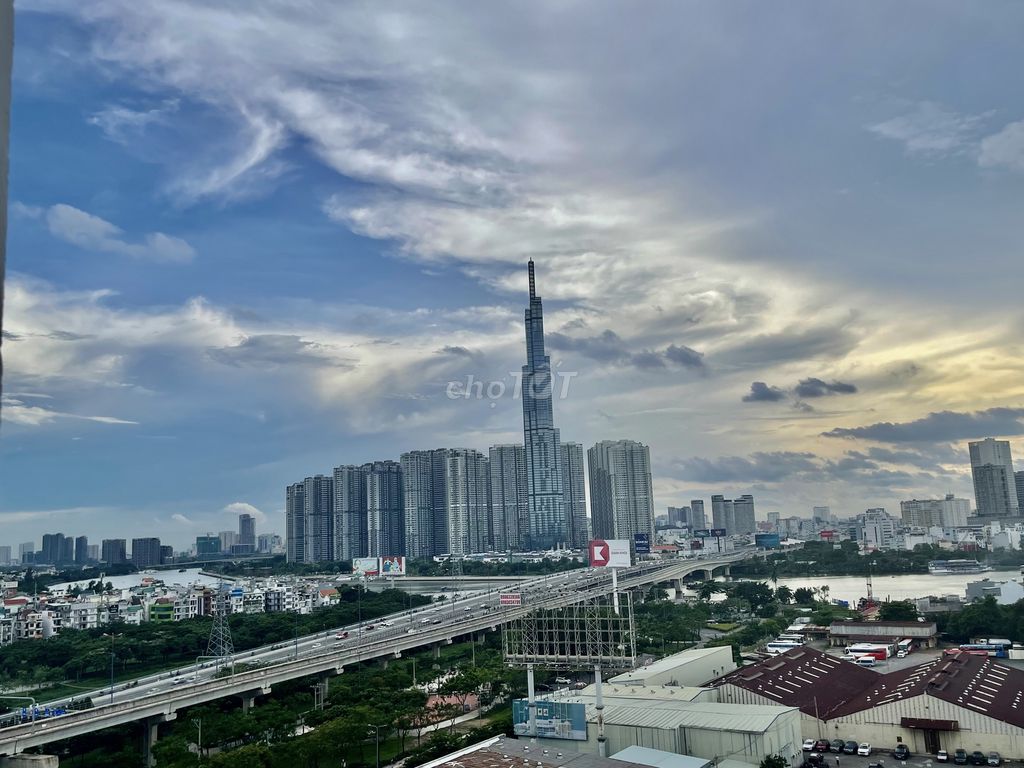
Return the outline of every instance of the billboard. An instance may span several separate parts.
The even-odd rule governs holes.
[[[592,567],[611,567],[615,568],[631,566],[630,547],[630,541],[625,539],[609,540],[595,539],[589,543],[589,562]]]
[[[379,574],[379,561],[377,557],[354,558],[352,564],[353,574],[360,576],[375,576]]]
[[[545,700],[536,700],[536,717],[537,735],[542,738],[587,741],[587,734],[585,705],[581,703],[558,702]],[[527,699],[515,699],[513,703],[513,713],[514,733],[518,736],[530,736],[529,709]]]
[[[776,533],[756,533],[754,537],[755,539],[755,546],[759,548],[770,549],[776,549],[780,548],[780,536]]]
[[[712,528],[710,532],[711,537],[725,537],[727,534],[727,530],[722,528]]]
[[[406,560],[404,556],[385,556],[380,558],[380,564],[379,571],[381,575],[406,575]]]
[[[522,606],[522,594],[518,592],[505,592],[499,594],[499,605],[504,606]]]
[[[650,534],[646,533],[634,533],[634,547],[636,554],[649,554],[651,551],[651,547]]]
[[[695,536],[702,538],[707,538],[711,536],[711,533],[709,529],[698,529],[693,532]]]

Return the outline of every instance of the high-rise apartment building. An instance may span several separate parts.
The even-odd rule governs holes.
[[[305,542],[304,547],[305,562],[313,563],[331,561],[334,555],[333,522],[333,478],[319,474],[304,479],[304,505],[303,509]]]
[[[588,457],[593,534],[597,539],[627,539],[632,542],[636,533],[645,533],[654,541],[654,504],[649,450],[646,445],[632,440],[601,441],[588,450]]]
[[[11,564],[12,556],[12,550],[10,545],[4,545],[0,547],[0,565],[6,566]]]
[[[246,513],[238,515],[238,544],[244,547],[251,547],[251,551],[255,551],[256,544],[255,517]]]
[[[1018,502],[1018,508],[1021,513],[1024,514],[1024,471],[1019,471],[1014,473],[1016,493]]]
[[[735,517],[733,501],[725,499],[724,495],[711,495],[712,515],[712,527],[726,530],[729,535],[735,533]]]
[[[897,546],[899,529],[896,519],[889,515],[884,508],[873,508],[865,511],[859,518],[864,546],[866,550],[881,549],[892,549]]]
[[[529,512],[528,518],[527,548],[535,550],[550,549],[570,539],[563,501],[563,486],[561,474],[560,432],[554,425],[552,401],[552,381],[550,359],[545,353],[542,302],[536,291],[534,264],[532,260],[528,263],[529,285],[529,305],[525,312],[527,362],[522,369],[522,393],[528,506]]]
[[[61,554],[59,558],[59,563],[70,563],[74,562],[75,556],[75,542],[74,538],[70,536],[66,536],[61,543]]]
[[[377,461],[368,466],[366,476],[367,540],[369,556],[376,557],[405,554],[406,550],[405,538],[403,476],[399,462],[391,461]]]
[[[34,541],[28,542],[20,543],[18,547],[18,557],[21,564],[29,563],[33,561],[35,552],[35,546]]]
[[[692,530],[708,529],[703,500],[695,499],[690,502],[691,517],[690,521]]]
[[[522,533],[528,529],[528,500],[524,446],[519,444],[502,444],[489,447],[491,524],[494,551],[520,550],[523,546]]]
[[[687,506],[680,507],[668,506],[667,513],[668,523],[670,527],[681,528],[690,526],[690,518],[691,508]]]
[[[160,565],[162,561],[161,543],[159,538],[151,537],[137,538],[132,540],[131,562],[139,569]]]
[[[1009,442],[987,438],[981,441],[968,442],[977,510],[979,517],[1001,517],[1014,516],[1019,513],[1018,500]]]
[[[490,526],[490,470],[488,458],[478,451],[466,449],[451,449],[447,455],[445,480],[449,551],[453,555],[457,556],[490,551],[492,540]]]
[[[903,523],[908,526],[929,528],[934,526],[946,528],[961,527],[966,526],[971,506],[968,499],[955,498],[953,494],[947,494],[944,499],[919,500],[915,499],[900,502],[901,516]]]
[[[61,533],[54,534],[44,534],[42,538],[41,558],[41,562],[55,565],[73,561],[73,539],[70,539],[70,557],[68,552],[69,548],[66,544],[66,537]]]
[[[566,514],[569,536],[568,543],[570,547],[578,549],[587,547],[590,537],[590,528],[587,514],[586,495],[586,485],[584,465],[584,450],[581,444],[573,442],[561,443],[561,473],[563,488],[563,506]]]
[[[406,555],[411,558],[424,558],[449,552],[446,487],[447,449],[433,449],[407,452],[401,455],[400,462],[403,477],[405,541]]]
[[[753,534],[756,530],[756,524],[753,495],[745,494],[735,499],[727,499],[722,495],[712,495],[711,499],[713,523],[712,527],[725,529],[729,535],[736,534]]]
[[[230,553],[235,546],[239,543],[238,532],[231,530],[220,531],[218,535],[220,540],[221,552]]]
[[[100,556],[100,546],[97,544],[89,544],[87,548],[87,557],[88,561],[93,562],[99,562]]]
[[[360,466],[346,465],[335,467],[333,471],[333,508],[335,539],[335,560],[348,561],[368,555],[367,522],[367,475],[371,465],[365,464]]]
[[[305,507],[305,484],[301,482],[286,486],[286,532],[286,556],[287,562],[306,562]]]
[[[89,559],[88,552],[88,540],[87,536],[77,536],[74,541],[74,563],[81,565],[87,563]]]
[[[125,539],[104,539],[101,543],[100,559],[105,563],[109,565],[115,565],[122,564],[127,562],[127,543]]]
[[[812,520],[816,521],[820,524],[829,524],[832,520],[832,514],[829,506],[814,506],[812,509]]]
[[[221,552],[221,542],[220,537],[212,534],[196,536],[195,544],[196,554],[199,557],[213,555],[219,555]]]

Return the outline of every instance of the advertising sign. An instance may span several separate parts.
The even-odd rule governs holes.
[[[708,529],[699,529],[694,531],[694,535],[701,538],[707,538],[711,536],[711,531]]]
[[[377,557],[354,558],[352,564],[354,575],[363,576],[375,576],[379,574],[379,561]]]
[[[536,717],[537,735],[542,738],[587,741],[587,732],[585,705],[581,703],[556,702],[545,700],[536,700]],[[516,699],[513,703],[513,713],[514,733],[518,736],[530,736],[529,709],[527,699]]]
[[[612,540],[595,539],[589,543],[589,562],[592,567],[611,567],[615,568],[631,566],[630,547],[630,542],[624,539]]]
[[[651,550],[650,534],[646,533],[636,533],[634,536],[634,547],[636,554],[649,554]]]
[[[713,537],[717,537],[719,538],[727,536],[727,529],[718,528],[716,529],[711,529],[709,534]]]
[[[380,575],[406,575],[406,559],[402,556],[385,556],[380,558]]]
[[[522,595],[518,592],[506,592],[499,594],[499,605],[504,606],[522,606]]]

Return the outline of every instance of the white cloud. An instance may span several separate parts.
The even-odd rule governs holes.
[[[183,514],[179,513],[175,513],[171,515],[171,520],[182,525],[191,526],[195,524],[194,521],[189,518]]]
[[[267,519],[267,515],[261,510],[255,506],[246,502],[233,502],[223,507],[222,512],[229,515],[236,516],[243,514],[247,514],[251,515],[260,523],[265,523]]]
[[[977,134],[990,114],[976,115],[966,115],[955,112],[933,102],[921,102],[912,110],[904,114],[870,126],[868,130],[881,137],[900,142],[910,154],[944,156],[964,152],[975,143]]]
[[[1024,120],[1008,124],[999,132],[983,139],[981,143],[978,161],[982,167],[1005,167],[1015,171],[1024,171]]]
[[[151,109],[134,109],[123,104],[112,104],[92,114],[88,119],[89,123],[100,128],[109,139],[122,143],[127,143],[139,140],[141,133],[149,126],[160,123],[166,123],[169,117],[177,111],[179,104],[178,99],[170,99]]]
[[[0,417],[3,421],[24,426],[35,427],[43,426],[62,419],[82,420],[114,425],[135,425],[139,422],[108,416],[85,415],[63,412],[42,406],[26,404],[23,400],[14,396],[4,395],[0,401]],[[47,397],[44,395],[37,395],[34,397]]]
[[[133,243],[126,240],[124,231],[108,221],[66,204],[55,204],[46,211],[46,220],[50,233],[57,237],[86,250],[124,255],[143,260],[170,263],[183,263],[191,261],[195,255],[195,250],[184,240],[158,232],[146,234],[140,242]]]

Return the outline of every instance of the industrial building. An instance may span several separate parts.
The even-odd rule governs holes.
[[[1019,759],[1024,757],[1024,671],[998,663],[989,657],[965,653],[940,657],[908,669],[881,674],[803,646],[731,673],[709,684],[719,691],[720,701],[741,704],[771,704],[798,707],[802,715],[802,737],[869,741],[876,747],[891,748],[901,740],[916,754],[935,754],[938,750],[999,751],[1004,758]]]
[[[830,625],[829,634],[830,646],[843,646],[863,642],[870,642],[892,644],[906,638],[913,640],[920,647],[930,648],[937,646],[937,630],[935,622],[913,621],[835,621]]]
[[[731,646],[694,649],[672,655],[609,679],[608,684],[615,686],[635,686],[649,687],[669,685],[674,686],[699,686],[708,680],[722,676],[736,669]]]

